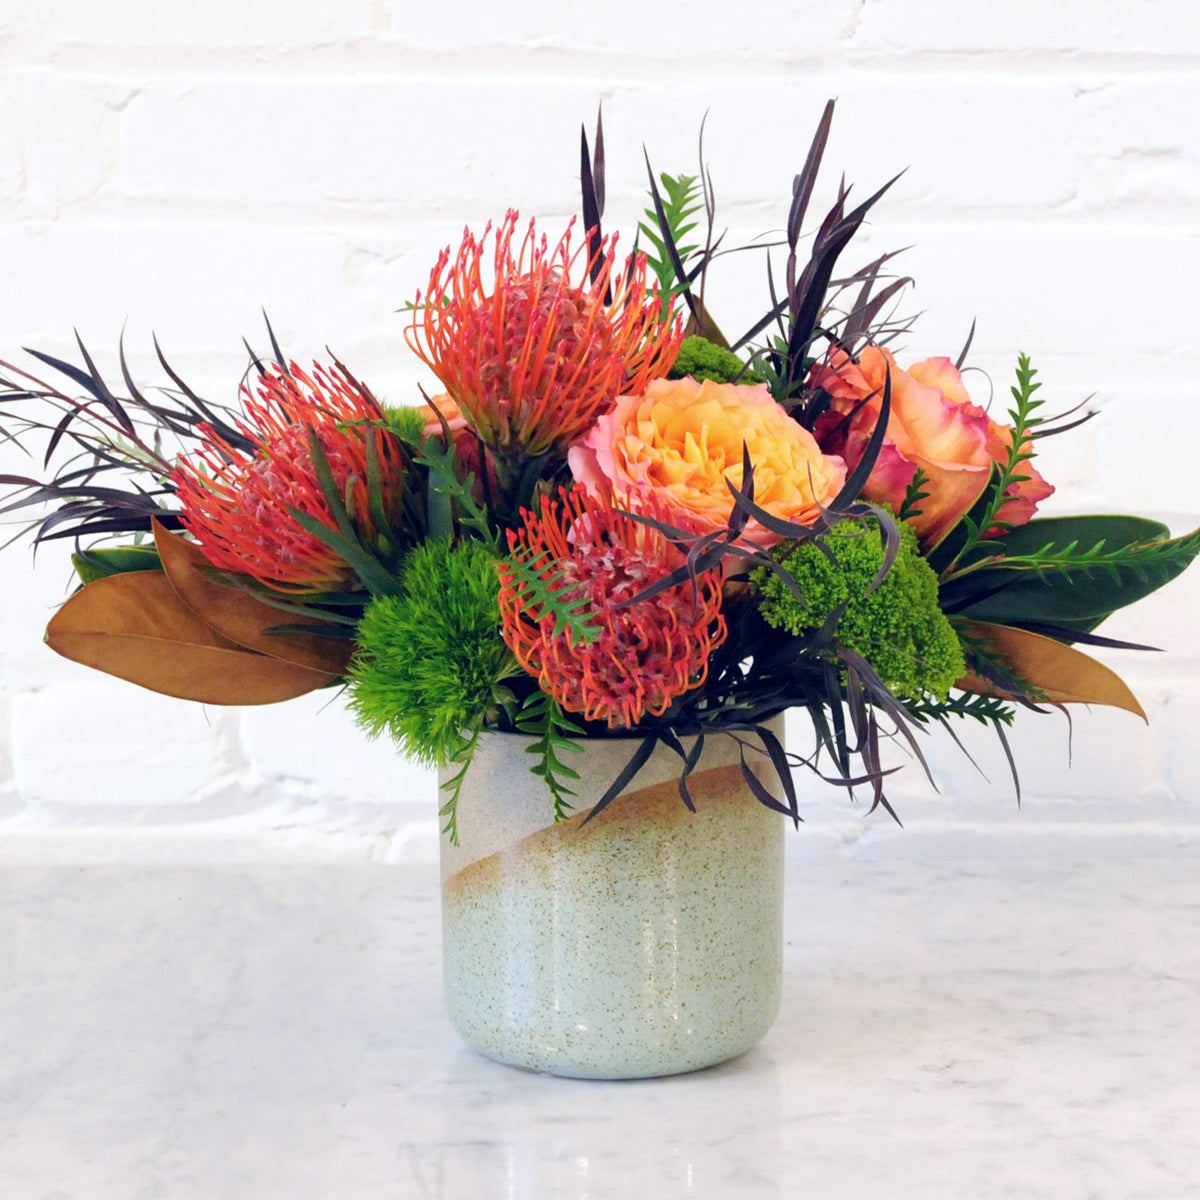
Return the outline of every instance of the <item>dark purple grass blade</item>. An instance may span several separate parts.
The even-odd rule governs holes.
[[[786,753],[778,737],[766,725],[755,725],[753,730],[762,742],[776,772],[780,784],[784,791],[789,811],[797,826],[801,820],[798,809],[798,801],[794,783]]]
[[[216,434],[235,449],[248,453],[255,453],[257,448],[254,442],[215,413],[209,404],[195,393],[167,361],[155,334],[152,339],[158,360],[165,371],[181,392],[195,407],[200,418],[211,427]]]
[[[955,362],[956,369],[961,370],[972,344],[976,329],[976,321],[973,317],[972,323],[967,338],[963,347]]]
[[[681,286],[684,299],[694,320],[700,321],[695,300],[688,285],[687,275],[676,245],[647,152],[643,150],[656,218],[663,241],[677,278]]]
[[[793,184],[793,197],[787,224],[788,244],[794,249],[798,241],[805,216],[828,140],[836,102],[830,98],[826,103],[801,171],[795,178]]]
[[[660,734],[651,731],[639,744],[631,758],[581,824],[586,825],[590,820],[601,812],[622,793],[650,758],[659,740]]]
[[[878,722],[873,711],[869,718],[867,766],[874,774],[873,785],[873,801],[869,812],[873,812],[881,805],[897,824],[902,827],[902,823],[897,813],[886,797],[883,790],[883,780],[887,772],[883,772],[879,746],[879,737]]]
[[[151,408],[146,398],[137,387],[132,378],[124,347],[124,328],[122,328],[118,344],[118,358],[123,379],[131,397],[138,405],[144,408]]]
[[[1040,426],[1029,433],[1030,440],[1036,440],[1060,434],[1074,429],[1086,423],[1098,415],[1098,410],[1089,410],[1085,415],[1071,422],[1051,427]]]
[[[86,406],[81,407],[73,407],[66,412],[53,429],[43,461],[43,468],[48,465],[63,437],[66,433],[69,425],[86,411]]]
[[[1163,648],[1106,637],[1089,632],[1082,632],[1051,623],[1031,622],[1014,622],[1013,627],[1023,629],[1029,632],[1064,642],[1076,643],[1105,648],[1153,652],[1162,652]]]
[[[1014,754],[1002,724],[996,720],[993,724],[995,732],[1005,754],[1009,766],[1011,778],[1013,780],[1018,809],[1021,805],[1021,789],[1019,775]]]
[[[814,338],[819,316],[837,259],[858,230],[869,211],[900,177],[902,172],[891,179],[854,210],[836,222],[827,235],[818,234],[810,262],[801,278],[797,293],[792,296],[794,317],[789,343],[789,360],[793,370]]]
[[[151,514],[139,515],[131,513],[124,516],[90,518],[81,518],[78,524],[65,529],[56,529],[51,533],[45,532],[47,524],[53,519],[69,520],[78,515],[61,510],[45,522],[34,539],[35,543],[102,534],[150,532],[154,520],[170,529],[182,529],[181,514],[161,510]]]
[[[601,220],[603,206],[595,178],[586,130],[581,125],[581,162],[580,175],[582,198],[582,213],[588,242],[591,280],[594,284],[603,270],[601,254],[602,243]]]
[[[891,380],[889,367],[886,373],[884,387],[881,399],[880,414],[862,457],[848,476],[843,487],[831,507],[835,509],[839,509],[856,500],[864,487],[875,465],[883,444],[890,418],[891,404]]]
[[[901,534],[897,522],[887,510],[873,505],[871,507],[877,518],[883,552],[883,556],[880,567],[864,595],[869,595],[879,587],[895,562],[901,547]]]
[[[95,399],[103,401],[103,397],[97,388],[94,380],[85,372],[72,364],[41,351],[28,347],[24,347],[25,352],[70,378],[88,391]]]
[[[289,373],[288,362],[282,351],[265,308],[261,310],[277,365],[285,374]]]
[[[853,355],[857,341],[866,336],[882,308],[908,285],[914,281],[906,276],[896,280],[882,291],[868,300],[871,286],[875,280],[865,282],[858,303],[845,324],[841,337],[844,349]]]
[[[259,379],[267,376],[268,370],[262,359],[249,343],[247,338],[243,337],[242,340],[245,348],[250,357],[251,364],[258,373]]]
[[[735,504],[743,507],[747,514],[759,522],[765,529],[782,537],[792,540],[802,540],[813,535],[813,526],[801,525],[778,517],[754,503],[726,476],[725,483],[734,499]]]
[[[882,709],[896,725],[898,731],[905,739],[932,784],[936,785],[925,757],[914,735],[914,725],[902,705],[898,702],[867,661],[861,655],[844,647],[838,647],[838,656],[847,667],[853,668],[858,675],[872,704]]]
[[[751,770],[746,760],[745,747],[739,744],[739,749],[743,779],[756,799],[770,810],[797,821],[801,819],[785,805],[776,799]]]
[[[603,216],[605,205],[606,190],[605,173],[605,154],[602,121],[602,107],[598,106],[595,140],[595,147],[592,164],[592,173],[598,218]]]
[[[113,414],[118,422],[127,433],[133,435],[135,430],[132,420],[121,403],[113,394],[107,386],[95,365],[77,330],[75,334],[77,343],[85,363],[94,381],[100,399]]]
[[[674,731],[668,728],[658,730],[658,739],[682,760],[683,768],[678,783],[679,794],[688,810],[695,813],[697,809],[687,781],[695,762],[695,757],[684,750],[683,746]],[[702,735],[698,736],[692,752],[698,747],[702,748]]]

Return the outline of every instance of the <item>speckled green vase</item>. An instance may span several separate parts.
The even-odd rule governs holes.
[[[551,800],[540,780],[529,774],[528,738],[504,734],[485,734],[465,781],[458,808],[459,846],[442,839],[444,978],[447,1010],[458,1031],[480,1052],[503,1063],[568,1077],[616,1079],[678,1074],[709,1066],[747,1051],[769,1030],[779,1010],[782,947],[783,819],[758,803],[743,779],[737,745],[728,736],[709,737],[689,784],[698,812],[689,812],[678,795],[679,757],[660,746],[623,795],[585,826],[582,819],[624,767],[637,743],[629,739],[591,740],[569,763],[579,772],[577,817],[554,825]]]

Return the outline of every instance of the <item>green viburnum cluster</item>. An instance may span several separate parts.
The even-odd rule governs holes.
[[[376,596],[366,609],[356,632],[359,649],[351,665],[349,703],[360,725],[373,737],[387,731],[405,752],[428,766],[443,766],[462,752],[469,739],[509,696],[501,681],[521,671],[499,635],[498,582],[495,552],[479,542],[465,541],[452,545],[441,539],[423,543],[410,553],[401,572],[402,594]]]
[[[751,577],[760,594],[762,615],[768,623],[796,635],[821,627],[830,613],[844,602],[847,606],[833,634],[835,641],[865,658],[893,694],[902,699],[919,700],[930,696],[945,701],[952,684],[966,673],[961,642],[938,605],[938,577],[919,552],[916,536],[908,526],[900,523],[901,545],[896,559],[878,587],[866,594],[884,559],[878,523],[843,521],[822,538],[834,561],[813,542],[802,543],[781,560],[807,601],[802,604],[768,568],[758,568]]]
[[[676,379],[690,376],[698,381],[710,380],[720,383],[738,382],[751,385],[759,382],[752,369],[748,370],[746,364],[732,352],[700,336],[688,336],[681,344],[676,360],[668,374],[669,378]]]

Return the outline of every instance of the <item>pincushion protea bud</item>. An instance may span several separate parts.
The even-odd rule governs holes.
[[[513,247],[519,214],[510,210],[494,233],[490,279],[485,278],[484,263],[491,224],[478,239],[467,229],[456,256],[444,249],[432,270],[424,300],[418,295],[406,341],[431,368],[483,440],[502,460],[517,463],[552,451],[560,454],[625,392],[639,393],[650,380],[666,376],[682,339],[682,328],[656,289],[647,287],[645,257],[633,255],[625,272],[613,277],[616,237],[604,239],[595,258],[587,259],[585,243],[571,250],[572,223],[554,247],[537,234],[532,219],[519,245]]]
[[[523,528],[508,533],[512,557],[532,565],[558,598],[571,604],[585,598],[587,615],[600,632],[591,643],[578,638],[530,594],[531,590],[505,562],[500,562],[502,637],[524,669],[567,711],[581,713],[587,720],[605,720],[610,728],[633,728],[646,714],[661,716],[678,697],[705,681],[709,653],[723,642],[728,628],[720,612],[723,572],[710,570],[645,599],[625,603],[684,564],[685,555],[657,531],[596,503],[578,486],[556,503],[543,496],[539,512],[525,511]]]
[[[340,365],[330,368],[316,363],[310,375],[293,363],[286,369],[270,367],[257,380],[257,396],[243,386],[244,420],[237,423],[240,432],[254,444],[252,453],[234,448],[210,428],[203,429],[203,448],[181,458],[172,479],[181,505],[183,526],[196,538],[209,561],[217,567],[249,576],[269,587],[289,591],[339,591],[359,586],[356,572],[337,551],[303,525],[300,512],[336,533],[340,525],[326,498],[313,452],[314,441],[325,461],[356,538],[370,553],[389,541],[401,518],[404,469],[396,437],[381,427],[385,415],[370,391]],[[378,491],[373,505],[372,484]]]

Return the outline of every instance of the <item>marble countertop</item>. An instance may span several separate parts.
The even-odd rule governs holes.
[[[5,1200],[257,1200],[633,1198],[879,1197],[1192,1199],[1200,1194],[1200,881],[1194,854],[1087,860],[860,861],[835,852],[790,865],[783,1015],[762,1045],[737,1061],[692,1076],[632,1083],[585,1083],[530,1075],[483,1060],[460,1041],[441,1013],[436,870],[372,866],[5,867],[0,879],[0,1196]]]

